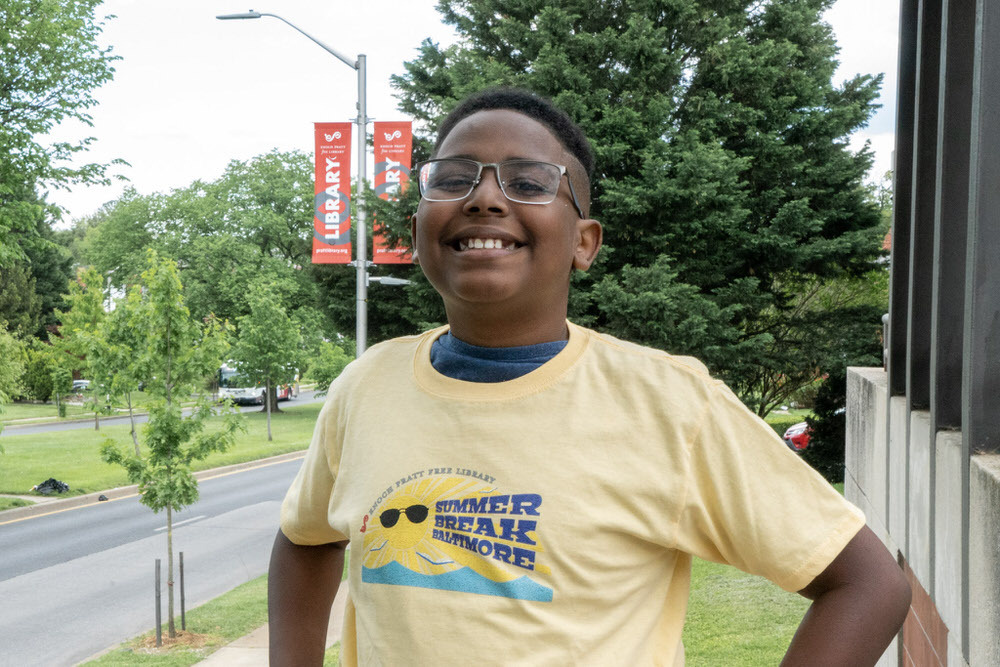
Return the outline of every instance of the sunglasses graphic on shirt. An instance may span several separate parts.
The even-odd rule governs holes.
[[[428,507],[424,505],[416,504],[403,509],[389,509],[382,512],[379,517],[381,523],[385,528],[390,528],[396,525],[402,513],[404,513],[409,521],[414,524],[418,524],[422,522],[427,518],[428,512]]]

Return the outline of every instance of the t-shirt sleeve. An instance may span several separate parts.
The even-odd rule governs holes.
[[[730,390],[720,383],[715,388],[712,400],[690,449],[687,486],[677,525],[676,542],[679,549],[707,560],[730,564],[742,570],[766,577],[787,591],[800,591],[828,566],[865,524],[865,516],[786,446],[769,425],[748,410]]]
[[[296,545],[315,545],[343,541],[349,538],[331,527],[328,517],[340,458],[339,432],[334,401],[334,391],[332,386],[327,400],[320,412],[310,445],[300,470],[286,494],[281,509],[280,527],[285,536]]]

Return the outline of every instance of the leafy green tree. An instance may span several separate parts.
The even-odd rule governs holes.
[[[15,259],[24,259],[24,243],[38,241],[38,222],[57,217],[59,210],[39,197],[38,189],[105,181],[105,165],[67,166],[69,159],[88,148],[93,138],[45,143],[46,134],[65,121],[76,121],[91,125],[88,109],[97,103],[92,92],[111,79],[114,71],[111,50],[96,44],[105,23],[94,17],[101,0],[76,0],[72,2],[54,2],[50,0],[6,0],[0,7],[0,126],[0,206],[0,267]]]
[[[62,399],[72,391],[72,373],[64,364],[66,363],[64,355],[54,354],[49,365],[52,393],[55,397],[57,412],[58,417],[66,417],[66,405]]]
[[[207,396],[199,395],[189,416],[183,416],[181,401],[185,400],[218,370],[228,349],[226,326],[214,319],[204,324],[193,318],[184,303],[183,290],[175,262],[160,258],[151,250],[148,255],[148,267],[130,295],[129,321],[142,345],[136,352],[136,375],[145,382],[146,392],[154,398],[149,410],[149,420],[143,430],[144,454],[124,451],[108,438],[100,450],[106,462],[124,467],[131,482],[138,485],[141,502],[157,512],[166,509],[167,543],[168,635],[175,638],[172,513],[198,500],[197,482],[192,473],[192,463],[231,446],[243,425],[238,412],[227,411],[221,428],[207,432],[205,426],[214,409]]]
[[[61,323],[58,336],[52,337],[51,341],[56,348],[64,352],[70,358],[66,366],[75,371],[83,370],[86,366],[87,341],[85,336],[94,333],[106,315],[104,304],[105,295],[100,275],[92,268],[80,268],[75,279],[69,281],[65,300],[69,307],[66,311],[57,310],[56,313]]]
[[[82,245],[84,257],[103,274],[110,272],[113,285],[120,288],[135,280],[142,268],[147,247],[178,261],[186,291],[186,304],[197,317],[213,316],[232,321],[250,313],[249,286],[267,282],[280,292],[285,309],[292,314],[305,307],[324,314],[323,335],[332,334],[326,313],[329,300],[318,287],[317,272],[329,270],[311,265],[313,174],[311,157],[301,152],[272,152],[244,162],[234,160],[220,178],[208,184],[198,181],[167,194],[140,195],[130,190],[87,222],[88,227]],[[345,267],[333,267],[336,272],[351,275]]]
[[[69,289],[65,299],[69,307],[67,311],[55,311],[61,322],[58,336],[49,336],[54,350],[63,354],[60,365],[74,372],[81,372],[89,369],[88,353],[100,326],[106,316],[104,287],[100,276],[93,267],[80,269],[75,280],[69,281]],[[107,412],[107,387],[92,379],[87,395],[87,404],[95,414],[95,431],[100,429],[100,415]]]
[[[302,365],[303,352],[302,337],[296,324],[288,315],[274,292],[266,286],[258,285],[251,292],[251,313],[238,320],[239,337],[231,353],[239,375],[253,384],[263,384],[265,388],[268,440],[272,441],[271,417],[275,394],[275,388],[279,385],[293,382],[298,368]]]
[[[124,298],[118,301],[114,310],[103,319],[94,333],[87,338],[88,360],[92,382],[106,389],[111,396],[120,397],[124,400],[130,418],[130,433],[136,457],[141,455],[134,414],[133,394],[139,390],[140,352],[146,343],[134,324],[139,310],[142,306],[142,292],[134,289]]]
[[[317,382],[317,395],[325,395],[330,385],[353,359],[353,355],[348,353],[340,345],[327,341],[320,343],[318,355],[314,360],[310,370],[310,377]]]
[[[499,0],[442,0],[438,8],[462,39],[446,49],[426,41],[403,75],[393,78],[403,109],[431,130],[463,96],[489,85],[521,85],[550,97],[580,124],[592,141],[596,155],[592,215],[605,225],[605,245],[600,262],[572,282],[571,316],[582,323],[643,343],[700,357],[759,413],[764,413],[806,363],[813,374],[816,362],[804,353],[804,340],[819,348],[843,337],[843,326],[862,326],[862,312],[804,310],[796,292],[804,282],[867,274],[879,254],[880,216],[862,183],[873,157],[868,147],[852,153],[846,138],[865,124],[875,109],[881,76],[858,76],[834,86],[837,49],[832,32],[821,16],[833,0],[754,0],[590,3],[582,0],[511,2]],[[403,237],[412,207],[387,204],[378,217]],[[397,333],[434,317],[415,304],[397,323]],[[429,136],[415,141],[415,154],[426,156]],[[406,291],[413,295],[425,287],[419,283]]]
[[[7,331],[5,323],[0,319],[0,359],[4,359],[0,366],[0,417],[3,413],[3,405],[9,401],[11,395],[19,393],[21,388],[20,383],[23,372],[23,348],[21,343]],[[3,424],[0,420],[0,432],[3,428]],[[4,449],[0,447],[0,454]]]
[[[161,217],[163,195],[141,195],[129,187],[117,200],[104,205],[101,209],[85,220],[77,221],[77,227],[85,226],[84,238],[80,243],[84,260],[81,264],[93,266],[102,275],[111,274],[114,287],[123,288],[136,282],[146,266],[146,250],[152,248],[162,253],[163,249],[156,241],[166,233],[162,228],[158,228],[156,221]]]
[[[24,375],[22,377],[25,393],[31,398],[45,402],[53,396],[52,372],[53,356],[49,345],[36,339],[26,348],[26,359]]]

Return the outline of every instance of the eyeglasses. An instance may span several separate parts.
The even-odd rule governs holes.
[[[403,510],[399,509],[389,509],[382,512],[379,517],[381,523],[385,528],[390,528],[396,525],[402,513],[404,513],[409,521],[414,524],[418,524],[422,522],[427,518],[428,512],[428,506],[418,504],[409,506]]]
[[[469,196],[480,182],[484,168],[493,168],[502,192],[509,201],[525,204],[548,204],[554,201],[557,195],[561,178],[566,175],[574,205],[581,218],[585,218],[565,166],[534,160],[511,160],[498,163],[485,163],[463,158],[439,158],[417,164],[419,192],[424,199],[438,202],[462,200]]]

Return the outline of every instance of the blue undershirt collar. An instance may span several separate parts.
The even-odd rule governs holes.
[[[498,348],[480,347],[463,342],[447,332],[432,343],[430,354],[430,363],[436,371],[449,378],[471,382],[491,383],[508,381],[525,375],[536,369],[557,355],[568,344],[565,340],[522,346]]]

